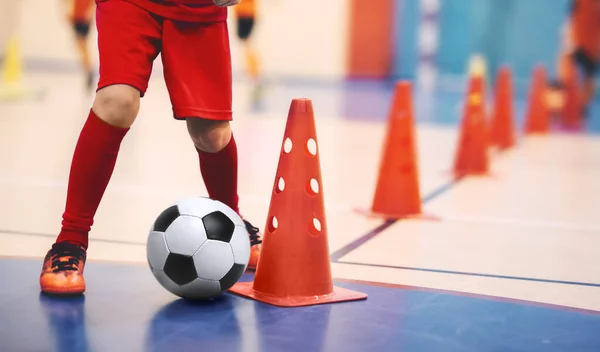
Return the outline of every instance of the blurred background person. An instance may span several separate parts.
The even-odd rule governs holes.
[[[92,61],[90,56],[89,41],[90,28],[93,21],[95,9],[95,0],[65,0],[68,2],[67,11],[67,19],[72,27],[75,37],[76,45],[81,66],[86,76],[85,85],[88,90],[92,90],[94,82],[94,71],[92,65]]]
[[[259,56],[253,40],[253,34],[257,19],[257,5],[256,0],[242,0],[239,4],[235,6],[235,12],[237,23],[236,33],[238,38],[241,42],[243,47],[243,52],[245,64],[245,70],[249,78],[251,79],[254,86],[252,95],[253,101],[259,100],[261,95],[262,87],[260,80],[260,65]]]
[[[558,79],[551,86],[551,107],[559,107],[564,100],[563,89],[568,80],[569,66],[574,65],[582,80],[580,95],[582,104],[582,117],[587,117],[590,103],[595,95],[596,75],[600,61],[600,0],[572,0],[570,7],[570,11],[563,28],[563,37],[561,51],[559,55],[557,66]]]

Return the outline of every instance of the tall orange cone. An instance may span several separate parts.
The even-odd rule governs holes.
[[[533,78],[531,84],[528,108],[526,116],[525,129],[525,134],[536,134],[534,133],[547,134],[550,130],[550,120],[549,111],[546,100],[546,89],[547,73],[545,67],[539,63],[534,69]]]
[[[574,64],[571,59],[567,64],[566,68],[567,70],[566,74],[567,78],[565,84],[564,94],[565,94],[564,104],[562,112],[562,124],[567,127],[580,127],[582,124],[582,107],[579,86],[579,82],[576,69]]]
[[[401,81],[396,84],[392,105],[388,117],[386,138],[384,142],[383,153],[380,163],[377,183],[371,209],[357,211],[367,216],[394,219],[418,215],[422,213],[414,132],[414,123],[412,101],[411,82]]]
[[[464,108],[462,123],[458,146],[454,162],[454,174],[457,178],[469,175],[485,175],[489,173],[488,136],[485,114],[484,78],[480,75],[475,75],[470,78],[468,93]]]
[[[502,66],[499,71],[496,84],[495,91],[494,107],[491,124],[491,144],[502,149],[507,149],[515,145],[513,114],[513,99],[512,76],[509,66]]]
[[[320,163],[312,102],[307,99],[294,99],[290,108],[283,143],[271,198],[262,250],[253,282],[238,283],[231,288],[231,292],[269,304],[286,307],[302,306],[365,299],[368,295],[333,286],[331,275],[326,222],[321,178]]]

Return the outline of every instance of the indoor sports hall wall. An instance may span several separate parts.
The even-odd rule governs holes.
[[[438,78],[462,77],[470,55],[476,52],[484,53],[492,72],[499,65],[505,63],[512,65],[518,85],[523,86],[528,81],[532,66],[539,61],[545,63],[552,75],[560,37],[560,28],[566,17],[569,0],[294,0],[259,0],[259,22],[256,27],[255,40],[261,55],[264,74],[277,78],[296,78],[314,80],[335,80],[350,77],[413,79],[435,71]],[[68,0],[0,0],[2,16],[12,18],[15,6],[6,5],[20,3],[20,13],[14,15],[18,20],[22,52],[27,62],[41,67],[77,69],[75,53],[71,30],[66,21],[65,10]],[[240,69],[243,62],[239,44],[235,37],[235,23],[231,20],[231,28],[234,68]],[[5,32],[6,22],[2,20],[0,31]],[[160,59],[154,67],[160,71]],[[5,48],[0,45],[0,56]],[[91,39],[95,41],[95,30]]]
[[[466,61],[472,52],[480,52],[486,57],[489,67],[493,73],[500,64],[510,64],[517,79],[526,79],[530,76],[533,65],[542,61],[553,74],[561,36],[561,28],[568,15],[569,0],[479,0],[475,1],[453,0],[443,0],[440,13],[440,44],[437,56],[437,64],[440,71],[449,74],[463,74]]]
[[[562,27],[568,15],[570,0],[396,0],[396,18],[394,78],[415,78],[422,61],[429,59],[433,61],[440,82],[459,82],[458,89],[463,89],[461,80],[454,80],[463,76],[470,56],[474,53],[481,53],[487,59],[489,72],[495,72],[500,64],[509,64],[513,70],[518,90],[522,92],[527,88],[533,66],[540,62],[546,65],[552,77],[555,73],[555,63],[562,37]],[[433,36],[426,33],[433,28],[437,33]]]
[[[256,44],[262,57],[266,75],[300,78],[336,79],[346,75],[348,18],[348,0],[331,0],[327,1],[315,0],[258,0],[260,20],[256,27]],[[21,3],[19,17],[19,32],[22,52],[27,62],[37,66],[48,66],[61,68],[70,67],[76,70],[76,54],[71,31],[66,21],[65,9],[67,5],[67,0],[0,0],[3,10],[7,8],[3,5],[9,1]],[[231,21],[231,33],[233,50],[234,67],[239,67],[243,62],[238,44],[235,39],[235,23]],[[96,33],[94,28],[91,46],[95,48]],[[160,69],[160,59],[155,62],[155,69]],[[97,51],[93,50],[94,58],[97,58]],[[0,55],[5,49],[2,44]],[[229,18],[233,19],[232,11]]]

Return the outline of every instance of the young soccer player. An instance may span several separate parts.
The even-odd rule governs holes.
[[[259,68],[258,57],[254,48],[251,42],[251,38],[256,21],[256,5],[255,0],[245,0],[234,7],[237,21],[237,36],[243,44],[245,57],[247,63],[247,67],[250,74],[251,78],[256,79],[259,74]]]
[[[77,142],[72,161],[62,228],[54,244],[45,257],[40,278],[41,291],[57,294],[79,294],[85,291],[84,268],[88,243],[88,233],[114,168],[121,143],[137,116],[141,98],[145,93],[154,60],[160,52],[163,61],[165,81],[168,89],[175,119],[185,121],[191,139],[198,153],[201,173],[210,197],[222,202],[238,212],[237,178],[238,174],[237,149],[230,125],[232,118],[232,90],[231,59],[227,23],[227,7],[237,4],[240,0],[97,0],[96,17],[100,63],[100,76],[95,100]],[[260,254],[261,237],[257,228],[245,221],[251,245],[249,268],[255,268]]]
[[[89,33],[95,7],[94,0],[69,0],[68,19],[72,26],[75,34],[76,44],[82,67],[86,74],[86,86],[89,90],[92,88],[94,75],[88,46]]]
[[[242,42],[247,71],[254,84],[253,95],[253,99],[256,100],[260,99],[261,90],[262,86],[259,81],[260,71],[259,57],[252,40],[252,36],[257,19],[257,5],[255,0],[245,0],[234,7],[237,21],[237,37]]]
[[[580,94],[583,107],[582,115],[586,117],[589,104],[595,93],[595,88],[596,82],[595,78],[600,62],[600,0],[573,0],[570,15],[565,27],[565,38],[561,54],[558,61],[558,81],[553,87],[555,91],[561,92],[568,78],[567,76],[569,71],[568,66],[574,63],[581,73],[583,77],[582,90]]]

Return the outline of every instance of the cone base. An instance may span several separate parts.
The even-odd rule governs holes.
[[[424,213],[408,214],[390,213],[374,211],[373,209],[361,208],[355,208],[354,212],[369,218],[386,219],[411,219],[424,220],[437,221],[441,219],[433,215]]]
[[[509,143],[503,142],[494,142],[490,144],[490,146],[499,150],[505,151],[506,150],[511,149],[516,146],[514,142]]]
[[[317,296],[276,297],[264,294],[253,289],[253,282],[239,282],[229,289],[231,293],[275,306],[284,307],[295,307],[316,305],[333,303],[351,301],[363,300],[367,299],[367,294],[346,289],[334,286],[332,294]]]
[[[527,135],[546,135],[550,133],[550,128],[543,128],[538,129],[534,129],[526,130],[525,133]]]
[[[455,180],[459,180],[468,177],[485,177],[483,178],[491,177],[495,177],[497,176],[490,171],[460,171],[456,170],[448,173],[455,178],[453,179]]]

